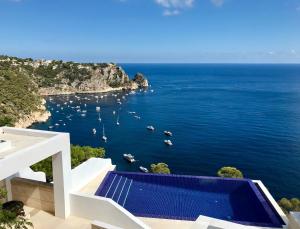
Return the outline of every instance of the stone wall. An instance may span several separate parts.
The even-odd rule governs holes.
[[[46,211],[50,213],[54,213],[54,197],[53,184],[21,178],[13,178],[11,181],[12,199],[21,201],[26,205],[33,208]]]

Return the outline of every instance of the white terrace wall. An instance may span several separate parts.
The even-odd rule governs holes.
[[[125,209],[120,206],[112,200],[107,198],[89,195],[78,193],[71,193],[70,195],[71,211],[71,215],[79,217],[86,218],[90,220],[96,220],[118,227],[125,229],[150,229],[150,227],[148,226],[139,219],[134,216]]]

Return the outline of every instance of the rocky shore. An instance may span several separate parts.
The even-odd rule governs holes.
[[[45,105],[46,101],[43,99],[42,105],[40,107],[38,111],[35,111],[33,112],[29,115],[27,115],[21,118],[15,123],[14,127],[21,128],[26,128],[30,126],[35,123],[40,122],[45,122],[51,117],[51,113],[48,111],[46,109]]]

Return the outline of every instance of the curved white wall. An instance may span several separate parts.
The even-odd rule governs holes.
[[[71,211],[71,215],[79,217],[86,218],[92,220],[98,220],[114,226],[119,227],[125,229],[150,229],[150,227],[148,226],[125,209],[123,208],[112,200],[107,198],[89,195],[78,193],[70,193]]]

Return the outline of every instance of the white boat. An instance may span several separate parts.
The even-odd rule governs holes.
[[[147,129],[153,131],[156,129],[152,126],[147,126]]]
[[[97,113],[98,112],[100,112],[100,107],[98,105],[96,108]]]
[[[113,111],[113,115],[117,114],[116,113],[116,111]]]
[[[105,135],[104,124],[103,126],[103,133],[102,140],[105,142],[107,142],[107,137]]]
[[[55,123],[55,126],[59,126],[60,124],[59,123]]]
[[[86,113],[82,113],[81,116],[84,117],[86,116]]]
[[[101,117],[99,112],[98,119],[98,121],[101,122]]]
[[[142,172],[147,173],[150,171],[146,168],[142,166],[139,167],[139,168]]]
[[[96,129],[94,128],[93,127],[92,131],[95,136],[96,133]]]
[[[134,118],[139,119],[141,119],[141,117],[136,115],[135,114]]]
[[[168,136],[172,136],[172,132],[168,131],[164,131],[164,134]]]
[[[53,129],[53,126],[49,126],[48,129]]]
[[[117,103],[121,105],[122,104],[119,100]]]
[[[117,120],[116,124],[119,125],[120,125],[119,120],[119,114]]]
[[[135,160],[133,155],[129,154],[123,154],[123,157],[128,161],[131,163],[135,162],[137,160]]]
[[[172,146],[174,144],[170,141],[172,140],[164,140],[164,143],[169,146]]]

